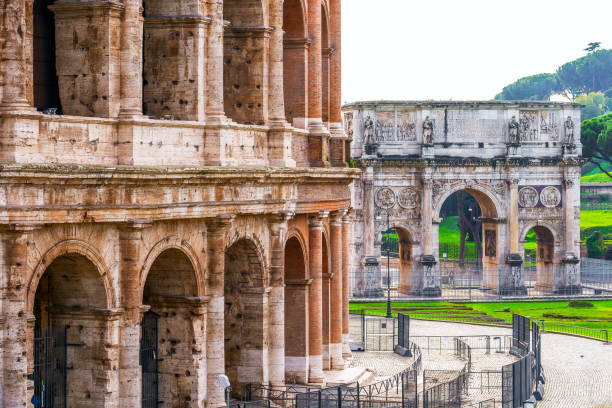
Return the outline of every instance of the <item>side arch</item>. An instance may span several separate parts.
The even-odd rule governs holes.
[[[175,249],[183,253],[189,260],[194,271],[196,284],[196,291],[198,296],[205,296],[205,277],[195,251],[191,245],[177,236],[169,236],[156,243],[147,255],[140,272],[139,279],[139,298],[142,299],[147,278],[153,264],[162,253],[170,249]]]
[[[117,301],[110,272],[99,252],[91,245],[83,241],[74,239],[67,239],[59,242],[49,249],[40,259],[33,271],[28,283],[27,290],[26,309],[28,314],[33,314],[35,296],[41,278],[45,272],[48,266],[52,264],[54,260],[61,256],[69,254],[78,254],[83,256],[91,262],[96,268],[101,277],[106,295],[107,308],[112,309],[117,307]]]
[[[235,243],[241,240],[246,240],[253,244],[259,260],[264,272],[266,279],[268,278],[269,271],[265,248],[259,236],[255,234],[247,233],[241,233],[234,229],[233,233],[231,234],[229,238],[226,242],[225,251],[232,247]]]
[[[305,239],[303,234],[298,228],[292,227],[287,232],[285,241],[284,245],[285,249],[289,240],[293,238],[297,240],[301,248],[302,253],[304,261],[305,277],[310,277],[309,270],[309,259],[308,246]]]
[[[554,225],[554,224],[545,221],[539,220],[533,220],[535,221],[530,221],[524,224],[523,228],[522,228],[519,236],[520,242],[524,242],[526,238],[526,234],[532,229],[535,227],[543,227],[549,230],[553,238],[555,246],[556,245],[560,244],[559,235]]]

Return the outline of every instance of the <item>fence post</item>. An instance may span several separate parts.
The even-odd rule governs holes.
[[[361,321],[362,335],[362,342],[364,345],[364,350],[366,347],[366,335],[365,320],[365,316],[364,309],[362,309]]]
[[[337,395],[337,407],[340,408],[342,407],[342,391],[341,386],[338,386]]]
[[[405,404],[404,387],[404,372],[402,372],[401,377],[401,394],[402,408],[405,408]]]
[[[317,398],[318,400],[318,408],[321,408],[322,406],[322,395],[320,390],[319,389]]]
[[[356,386],[357,394],[357,408],[360,408],[360,387],[358,381],[357,383],[357,388]]]

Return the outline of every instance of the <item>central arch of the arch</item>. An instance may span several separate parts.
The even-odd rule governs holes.
[[[559,293],[570,287],[573,292],[581,286],[575,271],[579,256],[579,165],[580,147],[576,133],[567,117],[579,118],[579,109],[571,104],[427,102],[354,103],[344,107],[345,125],[353,136],[353,159],[363,171],[361,182],[356,184],[354,194],[357,221],[353,261],[356,276],[352,290],[355,297],[382,296],[388,279],[400,296],[440,296],[448,285],[457,288],[458,276],[452,271],[448,277],[441,271],[439,233],[442,207],[447,199],[460,190],[470,194],[477,202],[481,212],[478,224],[480,253],[476,268],[483,271],[476,281],[462,286],[485,294],[506,295]],[[399,245],[395,272],[398,276],[387,279],[384,266],[383,232],[394,229]],[[535,225],[539,252],[537,267],[525,264],[524,234]],[[518,126],[517,134],[511,133]]]

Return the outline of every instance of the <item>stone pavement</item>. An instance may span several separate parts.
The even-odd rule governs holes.
[[[542,354],[543,364],[546,380],[544,400],[538,403],[538,408],[612,408],[612,345],[606,345],[598,341],[564,335],[546,333],[542,334]],[[493,334],[510,333],[510,329],[453,323],[411,320],[411,331],[413,335],[450,335]]]

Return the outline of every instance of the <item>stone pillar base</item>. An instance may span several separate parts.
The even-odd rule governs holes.
[[[421,292],[421,296],[426,297],[441,297],[442,293],[440,287],[426,287],[428,288],[424,288]]]
[[[322,384],[326,381],[323,373],[322,362],[322,355],[315,356],[311,355],[309,358],[309,376],[308,383],[317,384]]]
[[[433,158],[435,157],[435,153],[434,146],[432,145],[423,145],[422,152],[422,153],[423,158]]]
[[[351,358],[352,354],[350,348],[350,334],[344,333],[343,336],[342,353],[342,357],[346,359],[347,358]]]
[[[334,370],[341,370],[345,368],[345,363],[343,357],[343,343],[333,343],[328,347],[330,347],[331,369]]]
[[[516,158],[521,157],[521,145],[519,144],[509,144],[508,147],[508,157],[512,158]]]

